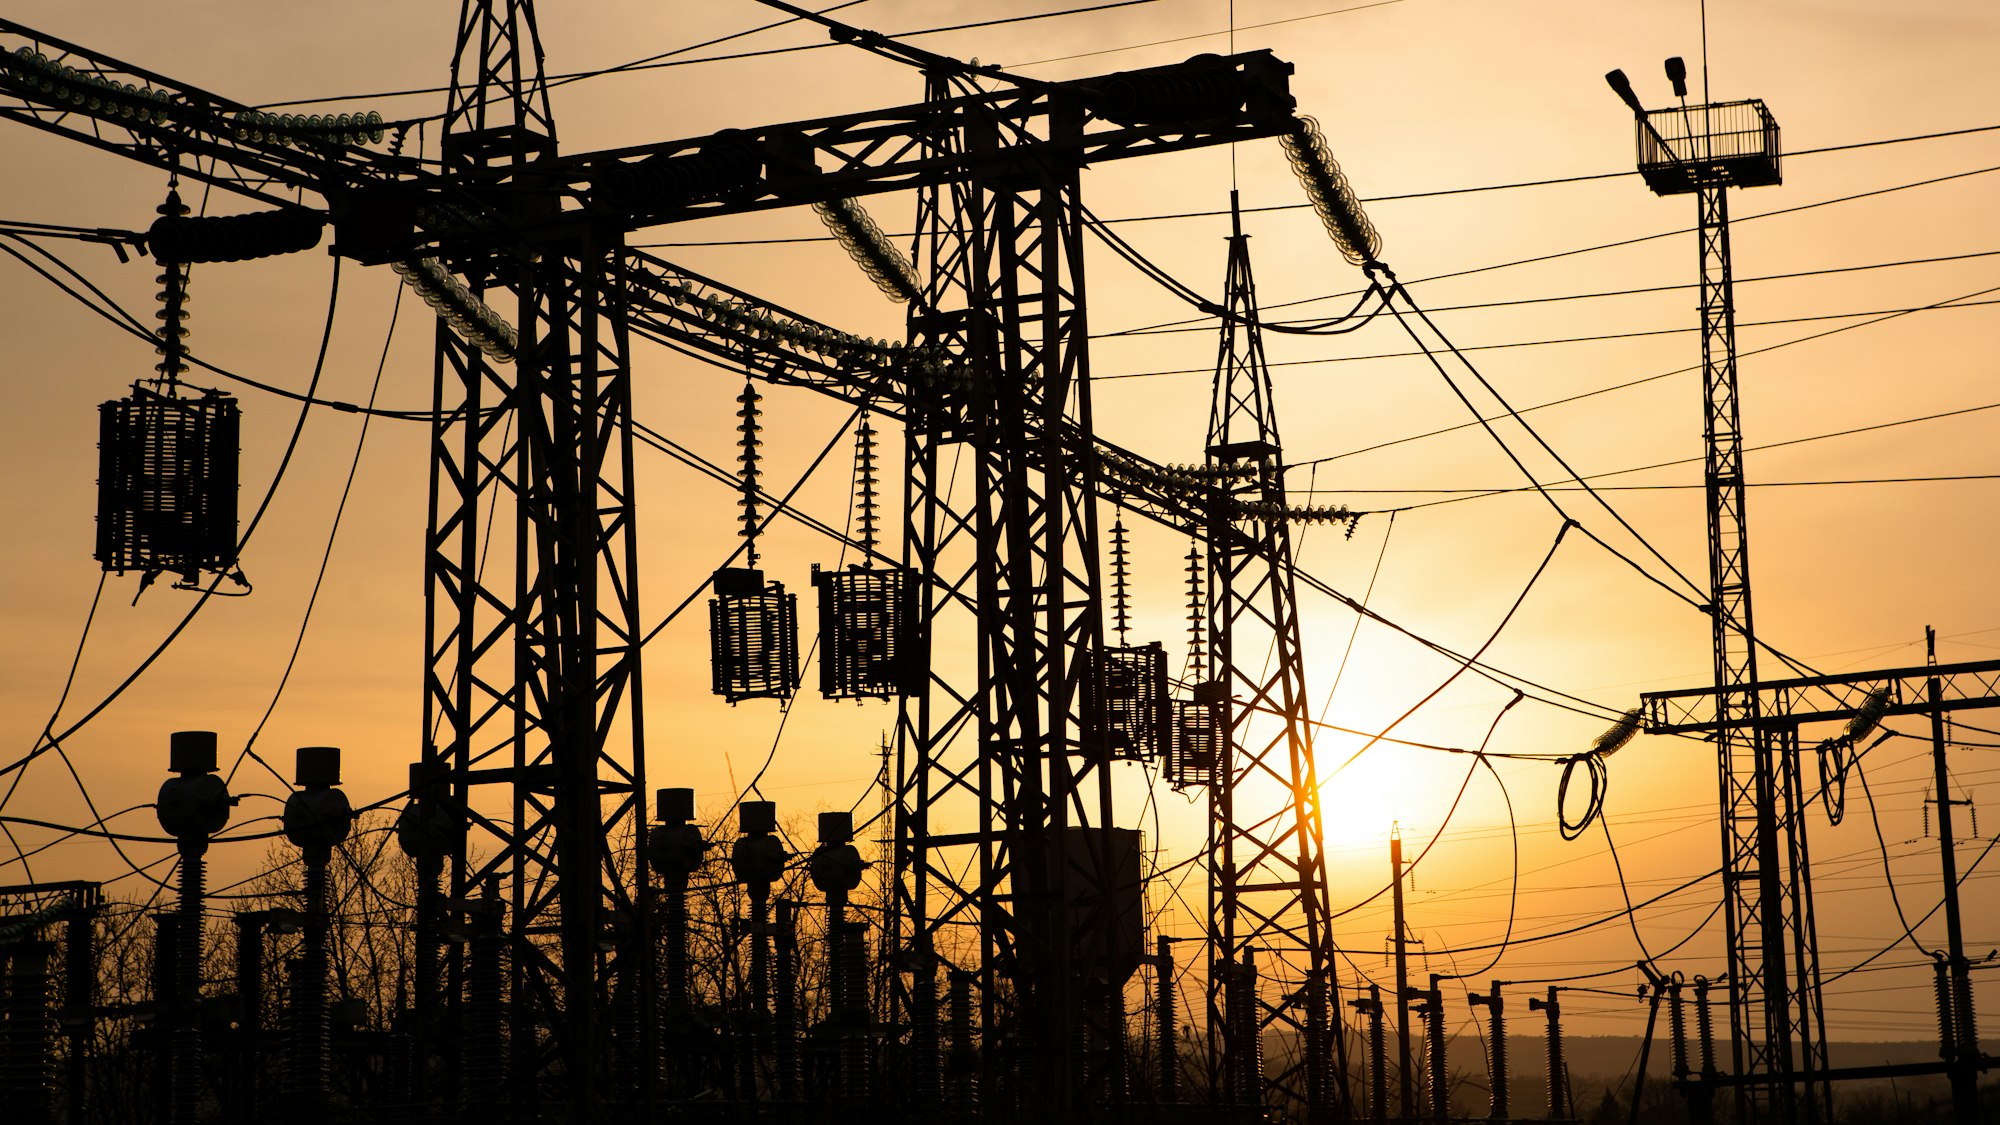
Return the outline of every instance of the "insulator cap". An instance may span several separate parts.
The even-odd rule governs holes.
[[[185,776],[217,772],[217,733],[210,731],[177,731],[169,735],[169,770]]]
[[[695,818],[695,792],[693,788],[661,788],[656,791],[656,820],[663,825],[677,825],[691,823]]]
[[[819,844],[832,845],[851,843],[854,835],[853,817],[850,812],[839,811],[819,812],[817,819]]]
[[[295,760],[295,784],[305,788],[328,787],[341,785],[340,774],[341,751],[338,747],[315,746],[297,748]]]
[[[776,831],[777,826],[775,802],[767,801],[744,801],[739,806],[739,831],[746,835],[770,834]]]

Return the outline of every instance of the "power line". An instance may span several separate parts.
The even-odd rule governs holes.
[[[689,58],[677,57],[687,52],[798,22],[796,16],[648,58],[586,71],[545,76],[545,84],[551,87],[612,75],[800,53],[846,45],[831,40],[788,46]],[[1012,16],[898,32],[879,34],[892,39],[905,39],[1096,12],[1158,2],[1154,0],[1114,0],[1108,3],[1019,16]],[[451,86],[429,86],[264,103],[256,108],[265,109],[364,100],[376,100],[449,93]],[[850,7],[865,0],[855,0],[823,9],[821,14]],[[411,120],[438,120],[441,113]]]
[[[1759,488],[1846,486],[2000,480],[2000,474],[1955,474],[1930,476],[1834,479],[1822,480],[1745,482],[1746,487]],[[1487,486],[1474,488],[1375,488],[1361,487],[1289,490],[1292,495],[1417,494],[1463,494],[1494,495],[1523,491],[1517,488]],[[1615,485],[1596,485],[1598,491],[1692,490],[1706,488],[1703,483]],[[1578,485],[1548,485],[1548,491],[1584,491]],[[1405,509],[1393,508],[1381,510],[1392,515]],[[1698,459],[1691,458],[1681,463],[1688,463]]]
[[[1662,462],[1570,478],[1550,483],[1480,492],[1393,509],[1399,511],[1439,506],[1497,495],[1504,495],[1533,489],[1542,490],[1561,485],[1581,485],[1585,491],[1592,488],[1585,481],[1703,462],[1703,457],[1689,457]],[[1743,453],[1763,451],[1982,412],[2000,407],[2000,402],[1996,402],[1804,437],[1744,447]],[[1927,479],[1949,480],[1994,479],[1987,475],[1968,475],[1957,477],[1950,476]],[[1867,481],[1821,483],[1880,483]],[[1792,482],[1796,484],[1811,484],[1815,482]],[[1916,481],[1928,478],[1909,478]]]
[[[1639,174],[1634,170],[1608,172],[1361,197],[1363,203],[1396,202],[1623,178]],[[1788,158],[1947,138],[2000,130],[2000,124],[1834,145],[1786,153]],[[650,243],[637,248],[695,248],[773,246],[835,241],[830,234],[779,238],[702,240]],[[1227,217],[1231,212],[1226,209],[1207,209],[1117,217],[1101,220],[1110,225],[1205,218]],[[1253,214],[1310,210],[1310,202],[1241,207],[1241,214]],[[1278,307],[1354,295],[1350,293],[1329,295],[1267,306]],[[1646,237],[1655,238],[1692,232],[1693,228]],[[890,237],[910,238],[907,232]],[[1755,215],[1736,220],[1741,221],[1764,216]],[[1595,249],[1626,245],[1622,242]]]
[[[1982,300],[1960,298],[1950,301],[1894,309],[1847,312],[1736,322],[1739,328],[1771,327],[1838,320],[1872,318],[1876,321],[1922,312],[1955,310],[2000,304],[2000,299]],[[1567,344],[1603,342],[1699,332],[1703,330],[1699,324],[1669,328],[1633,330],[1611,333],[1460,346],[1456,350],[1462,352],[1494,351]],[[1328,364],[1420,357],[1426,353],[1416,350],[1269,362],[1269,367],[1304,367]],[[1103,381],[1210,373],[1210,368],[1185,368],[1140,372],[1093,375],[1093,381]],[[2000,291],[2000,287],[1979,291],[1985,293]],[[1266,323],[1263,328],[1274,329],[1277,325]]]
[[[1517,409],[1516,414],[1527,414],[1701,370],[1701,364],[1694,364]],[[1386,441],[1336,454],[1293,463],[1289,467],[1320,464],[1459,431],[1481,424],[1476,420]],[[1767,353],[1886,322],[1910,314],[1890,313],[1871,320],[1845,325],[1756,348],[1738,350],[1738,358]],[[2000,291],[1999,287],[1978,291],[1933,303],[1940,306],[1979,297],[1987,293]],[[1486,420],[1499,420],[1497,416]]]
[[[1516,307],[1613,297],[1685,291],[1699,288],[1697,283],[1672,284],[1511,299],[1432,307],[1431,312],[1440,313]],[[2000,249],[1846,266],[1837,266],[1733,279],[1736,285],[1778,280],[1790,280],[1917,265],[1945,263],[2000,255]],[[1214,326],[1206,324],[1179,324],[1171,327],[1121,330],[1092,334],[1092,339],[1128,338],[1142,336],[1214,332]],[[1306,323],[1288,321],[1284,322],[1261,322],[1267,329],[1277,323]]]

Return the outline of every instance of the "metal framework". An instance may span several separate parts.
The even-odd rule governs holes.
[[[1641,175],[1657,194],[1693,194],[1697,196],[1704,398],[1705,480],[1714,691],[1724,721],[1715,729],[1721,809],[1724,911],[1734,1072],[1751,1080],[1738,1088],[1742,1112],[1815,1122],[1825,1110],[1808,1085],[1803,1105],[1796,1101],[1793,1072],[1824,1070],[1826,1045],[1810,887],[1810,861],[1795,747],[1761,722],[1737,372],[1727,189],[1779,182],[1778,128],[1760,101],[1645,111],[1634,101]]]
[[[1235,503],[1218,507],[1209,531],[1209,647],[1228,702],[1226,757],[1211,789],[1211,939],[1209,945],[1209,1034],[1225,1063],[1225,1089],[1249,1093],[1260,1108],[1268,1092],[1317,1121],[1347,1114],[1348,1104],[1321,821],[1288,526],[1280,514],[1286,507],[1281,446],[1260,331],[1248,247],[1233,197],[1222,333],[1207,440],[1207,465]],[[1260,955],[1271,959],[1248,979],[1269,982],[1244,1003],[1254,1004],[1255,1021],[1224,1019],[1229,982]],[[1258,1044],[1237,1039],[1286,1032],[1301,1046],[1286,1064],[1261,1078],[1255,1071]]]
[[[653,1057],[651,964],[644,866],[618,860],[646,849],[628,336],[633,327],[750,362],[755,374],[899,411],[908,435],[905,560],[925,581],[915,654],[930,678],[899,719],[895,872],[888,940],[904,979],[892,999],[910,1103],[933,1110],[941,1090],[937,982],[944,968],[971,969],[979,1019],[951,1066],[973,1066],[995,1110],[1073,1118],[1080,1107],[1122,1098],[1122,990],[1131,969],[1114,934],[1114,880],[1130,846],[1112,834],[1108,760],[1081,735],[1081,683],[1102,640],[1096,503],[1107,494],[1183,529],[1208,527],[1232,498],[1095,439],[1089,411],[1079,170],[1087,163],[1274,136],[1292,124],[1287,65],[1262,52],[1063,83],[980,89],[962,64],[940,59],[921,104],[603,153],[558,156],[528,0],[465,0],[440,170],[364,148],[353,130],[282,128],[258,112],[0,20],[0,115],[280,206],[327,209],[341,254],[369,263],[434,258],[475,296],[509,292],[519,328],[510,371],[462,336],[439,328],[427,562],[426,732],[411,791],[428,809],[404,834],[430,855],[420,896],[419,1072],[443,1074],[442,1100],[594,1119],[610,1101],[650,1101],[653,1079],[614,1093],[615,1057]],[[924,292],[900,357],[831,332],[786,340],[705,296],[718,288],[622,246],[623,232],[642,225],[918,188]],[[1325,919],[1323,872],[1304,826],[1318,811],[1293,733],[1284,736],[1296,827],[1242,832],[1236,935],[1269,945],[1288,909],[1252,890],[1250,872],[1290,866],[1308,918]],[[638,1044],[614,1042],[608,995],[636,995]],[[505,924],[507,1063],[496,1058],[498,926]],[[435,945],[452,913],[470,915],[488,939],[471,947]],[[1260,1019],[1302,1026],[1323,1058],[1330,1029],[1275,1002]],[[1326,1012],[1326,976],[1308,976],[1308,1012]],[[1297,637],[1287,596],[1262,617]],[[1314,975],[1329,968],[1315,941],[1302,942]],[[1271,685],[1294,709],[1303,692]]]
[[[457,264],[476,292],[504,286],[516,298],[520,339],[511,371],[439,324],[426,580],[428,609],[425,774],[446,784],[458,839],[450,850],[449,893],[462,902],[497,881],[508,910],[510,1100],[522,1105],[562,1105],[572,1120],[594,1114],[605,1094],[608,1022],[571,998],[598,996],[600,941],[625,951],[605,972],[639,997],[651,996],[643,864],[621,863],[615,852],[645,846],[643,721],[627,328],[615,278],[621,245],[616,229],[549,224],[558,202],[552,194],[516,192],[505,217],[533,229],[536,254],[468,254]],[[519,179],[556,151],[532,12],[512,1],[463,7],[444,142],[446,168],[472,176],[499,169]],[[449,976],[462,977],[462,946],[451,946]]]
[[[1991,1063],[1979,1050],[1968,969],[1958,921],[1958,881],[1952,847],[1948,778],[1944,764],[1943,715],[1952,711],[2000,707],[2000,660],[1945,664],[1759,682],[1749,691],[1754,717],[1746,720],[1728,690],[1692,689],[1642,694],[1645,728],[1651,733],[1728,733],[1734,724],[1755,721],[1758,740],[1783,756],[1783,768],[1794,793],[1802,792],[1799,729],[1802,724],[1870,716],[1869,724],[1894,716],[1924,715],[1930,718],[1937,772],[1942,868],[1950,950],[1939,969],[1950,999],[1940,1000],[1942,1061],[1909,1072],[1949,1074],[1959,1122],[1978,1120],[1976,1074]],[[1801,806],[1788,812],[1790,838],[1804,923],[1794,929],[1792,987],[1818,995],[1818,953],[1811,943],[1811,896]],[[1829,1105],[1832,1080],[1873,1076],[1869,1068],[1830,1068],[1821,1034],[1818,1054],[1787,1073],[1776,1106],[1786,1121],[1800,1108],[1790,1100],[1792,1081],[1805,1093],[1804,1113]],[[1837,758],[1855,753],[1857,736],[1851,724],[1847,733],[1819,744],[1822,775],[1828,774],[1827,754]],[[1773,1070],[1738,1070],[1728,1080],[1735,1088],[1772,1090]],[[1828,803],[1840,800],[1846,766],[1835,764],[1838,789],[1819,795]],[[1715,1081],[1705,1066],[1698,1084]]]

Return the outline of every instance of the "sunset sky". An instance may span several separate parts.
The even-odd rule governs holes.
[[[1468,653],[1523,599],[1484,659],[1593,713],[1526,700],[1497,722],[1488,749],[1513,755],[1579,752],[1644,691],[1703,685],[1711,675],[1709,622],[1681,596],[1705,586],[1695,202],[1655,196],[1633,173],[1633,121],[1601,76],[1622,66],[1650,106],[1670,101],[1661,59],[1685,55],[1701,97],[1704,19],[1695,0],[1379,0],[1157,0],[1082,14],[923,36],[914,43],[1050,80],[1082,77],[1232,49],[1277,53],[1383,236],[1382,257],[1489,382],[1641,537],[1573,485],[1539,496],[1389,316],[1349,336],[1268,338],[1292,491],[1366,513],[1351,538],[1317,527],[1298,538],[1300,568],[1415,634]],[[1760,638],[1825,673],[1922,664],[1927,624],[1946,663],[2000,652],[1991,509],[2000,492],[2000,393],[1991,352],[2000,292],[2000,6],[1968,0],[1744,0],[1709,6],[1705,78],[1711,100],[1764,99],[1783,130],[1784,184],[1732,193],[1744,432],[1748,455],[1751,558]],[[243,565],[255,592],[212,603],[137,683],[63,745],[20,773],[5,815],[88,824],[78,778],[115,829],[152,835],[154,794],[173,729],[218,730],[227,763],[248,745],[289,779],[293,747],[339,744],[357,805],[396,794],[421,742],[425,425],[373,422],[295,668],[261,732],[305,613],[362,427],[355,415],[316,411]],[[1433,971],[1525,982],[1605,971],[1567,1007],[1579,1032],[1638,1033],[1641,947],[1690,977],[1725,971],[1714,878],[1616,921],[1626,902],[1603,832],[1558,840],[1554,764],[1503,759],[1473,775],[1445,825],[1472,758],[1381,742],[1346,764],[1366,740],[1329,731],[1318,739],[1336,912],[1383,887],[1392,820],[1413,854],[1444,829],[1415,876],[1409,915]],[[10,581],[0,591],[0,726],[9,762],[89,712],[172,630],[194,595],[107,580],[68,696],[64,684],[100,579],[92,557],[97,406],[151,371],[151,352],[9,256],[0,260],[9,405],[0,415]],[[434,155],[456,4],[15,0],[7,18],[232,99],[291,110],[434,118],[411,143]],[[1274,141],[1116,163],[1084,172],[1085,202],[1166,271],[1213,299],[1221,295],[1229,190],[1239,187],[1265,315],[1333,316],[1366,282],[1326,238]],[[646,650],[650,784],[691,786],[716,814],[756,775],[783,817],[878,804],[876,747],[894,709],[800,696],[782,730],[774,703],[729,706],[708,692],[705,614],[697,602]],[[794,24],[672,56],[680,64],[564,82],[551,92],[563,151],[578,152],[919,101],[921,76]],[[1912,924],[1940,901],[1926,724],[1906,719],[1863,763],[1883,843],[1856,782],[1840,827],[1810,814],[1822,966],[1829,979],[1901,937],[1884,861]],[[1094,405],[1102,436],[1164,462],[1201,459],[1217,327],[1094,243],[1088,267]],[[904,321],[803,209],[647,229],[632,243],[862,336],[901,337]],[[326,320],[334,261],[324,251],[194,269],[190,348],[215,365],[293,390],[306,387]],[[1633,903],[1710,873],[1720,862],[1714,752],[1698,740],[1641,736],[1611,760],[1607,822]],[[1378,732],[1451,678],[1455,665],[1317,593],[1302,593],[1308,686],[1325,723]],[[0,125],[0,221],[143,230],[167,189],[164,174],[19,125]],[[432,321],[393,276],[343,262],[322,395],[363,402],[384,356],[378,404],[429,407]],[[575,75],[674,52],[783,18],[754,3],[542,4],[548,73]],[[733,496],[655,455],[641,461],[645,620],[658,621],[733,550]],[[721,464],[732,464],[739,375],[638,343],[636,418]],[[1905,942],[1827,989],[1833,1040],[1930,1036],[1929,958]],[[1177,669],[1185,646],[1182,538],[1134,520],[1135,641],[1164,641]],[[827,399],[778,387],[767,392],[766,487],[787,489],[848,417]],[[1465,674],[1393,729],[1398,740],[1477,748],[1511,693]],[[1164,868],[1198,851],[1204,808],[1127,766],[1118,781],[1121,823],[1146,830]],[[102,842],[70,840],[24,861],[0,839],[0,882],[91,877],[140,899],[153,888]],[[1959,846],[1961,872],[1993,842],[2000,720],[1968,712],[1950,762],[1985,834]],[[863,0],[838,17],[892,34],[1081,5]],[[242,506],[246,515],[271,481],[297,406],[228,384],[243,402]],[[33,239],[150,324],[154,268],[85,242]],[[1338,918],[1344,985],[1384,977],[1387,896]],[[840,546],[781,522],[763,545],[767,571],[812,604],[808,569],[837,562]],[[1975,958],[2000,944],[1994,857],[1970,873],[1967,944]],[[847,522],[852,461],[838,450],[797,502],[836,527]],[[251,761],[235,773],[238,825],[279,812],[281,780]],[[1542,482],[1569,476],[1511,420],[1494,430]],[[1194,935],[1202,923],[1162,885],[1149,892],[1165,932]],[[885,194],[865,203],[886,231],[910,231],[914,199]],[[1568,938],[1517,943],[1487,970],[1511,906],[1516,939],[1614,917]],[[264,844],[219,848],[214,885],[254,869]],[[1564,523],[1555,503],[1613,550],[1571,532],[1523,598]],[[1925,949],[1943,943],[1942,913],[1915,927]],[[124,854],[143,865],[171,849],[135,843]],[[22,849],[55,833],[15,824]],[[249,207],[218,192],[209,214]]]

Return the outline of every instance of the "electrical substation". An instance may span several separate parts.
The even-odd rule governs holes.
[[[1295,1123],[1600,1120],[1571,1083],[1563,1012],[1592,989],[1553,970],[1487,977],[1421,947],[1413,875],[1429,845],[1392,834],[1366,888],[1330,876],[1323,670],[1300,601],[1325,595],[1370,618],[1298,561],[1301,535],[1351,539],[1368,514],[1301,488],[1282,433],[1265,338],[1403,331],[1429,364],[1485,380],[1391,267],[1395,229],[1377,230],[1279,54],[1249,50],[1053,82],[951,56],[775,0],[759,2],[908,73],[907,100],[881,108],[592,152],[559,147],[535,6],[527,0],[462,0],[434,156],[420,152],[415,119],[381,112],[273,113],[0,18],[0,119],[146,166],[165,200],[143,230],[92,234],[157,277],[160,306],[143,331],[160,360],[98,416],[96,563],[153,599],[253,596],[238,551],[257,519],[237,456],[254,418],[211,376],[189,318],[192,271],[316,249],[352,269],[388,270],[436,316],[426,429],[421,573],[391,575],[423,598],[422,722],[399,794],[358,791],[355,748],[298,748],[271,840],[295,863],[278,907],[216,894],[210,867],[242,834],[241,789],[216,731],[161,728],[128,768],[160,774],[154,842],[172,844],[171,895],[115,932],[145,967],[112,994],[106,883],[10,877],[0,889],[0,1117],[10,1125],[247,1122]],[[1729,199],[1737,190],[1782,183],[1779,123],[1761,100],[1692,103],[1680,58],[1665,68],[1678,104],[1651,110],[1620,71],[1606,77],[1633,115],[1638,175],[1654,194],[1695,196],[1698,279],[1706,581],[1694,594],[1714,648],[1705,684],[1580,708],[1605,734],[1559,753],[1562,839],[1602,829],[1610,757],[1639,735],[1684,736],[1714,785],[1723,866],[1705,890],[1724,939],[1698,975],[1644,957],[1630,965],[1646,1029],[1626,1095],[1637,1123],[1643,1087],[1669,1091],[1673,1121],[1834,1125],[1846,1082],[1941,1077],[1955,1123],[1982,1121],[1980,1044],[1954,842],[1967,806],[1945,761],[1951,718],[2000,704],[2000,659],[1820,673],[1766,648],[1753,626]],[[656,344],[729,373],[736,462],[720,467],[735,545],[684,608],[706,618],[706,707],[785,710],[807,693],[884,714],[869,799],[816,817],[756,790],[697,794],[675,764],[699,752],[646,693],[640,472],[634,347]],[[1849,776],[1895,717],[1929,721],[1946,944],[1935,956],[1935,1058],[1856,1066],[1830,1054],[1808,824],[1841,815]],[[1243,204],[1231,190],[1218,302],[1156,264],[1087,206],[1094,169],[1227,145],[1279,150],[1359,299],[1340,316],[1277,320],[1260,307]],[[1185,299],[1214,351],[1199,462],[1166,463],[1105,438],[1094,415],[1086,245]],[[882,340],[791,310],[634,243],[637,232],[781,209],[811,210],[906,324]],[[850,516],[809,571],[792,571],[764,546],[797,506],[769,476],[771,398],[814,395],[849,413]],[[1186,650],[1145,633],[1133,575],[1139,527],[1180,543]],[[1157,861],[1129,778],[1195,805],[1207,835],[1171,868]],[[354,909],[356,827],[376,811],[410,875]],[[374,930],[400,960],[376,981],[384,1013],[364,1004],[333,952]],[[1379,895],[1394,921],[1366,975],[1336,922]],[[1198,933],[1156,925],[1169,873]],[[247,215],[197,215],[196,196],[233,195]],[[1555,546],[1598,532],[1563,508]],[[1448,655],[1456,669],[1490,670],[1485,647]],[[1479,1039],[1447,1033],[1470,1013]]]

